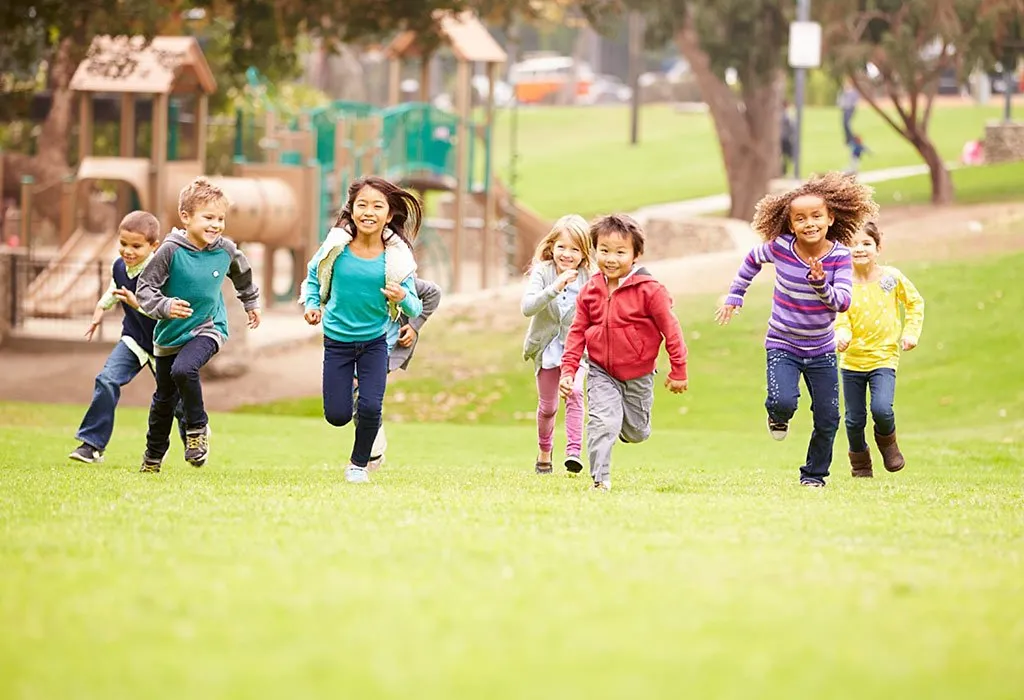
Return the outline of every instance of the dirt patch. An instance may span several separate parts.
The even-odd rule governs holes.
[[[919,260],[938,261],[1004,253],[1024,249],[1024,202],[937,208],[927,206],[887,207],[880,220],[884,234],[883,257],[888,262]],[[250,371],[242,377],[204,383],[206,405],[211,410],[230,410],[241,405],[320,395],[322,352],[319,341],[311,340],[261,354],[252,361]],[[95,374],[102,368],[107,353],[100,351],[81,351],[40,355],[0,350],[0,400],[14,400],[85,403],[91,399]],[[482,293],[454,296],[446,300],[425,330],[427,336],[445,331],[443,341],[435,344],[437,350],[455,336],[468,337],[473,333],[508,331],[526,327],[519,310],[521,283]],[[696,257],[646,262],[648,268],[675,294],[705,294],[725,291],[744,253],[738,250]],[[122,404],[136,406],[148,406],[153,391],[153,379],[146,371],[122,391]],[[422,368],[436,365],[428,342],[420,351]],[[415,371],[400,378],[415,381]]]

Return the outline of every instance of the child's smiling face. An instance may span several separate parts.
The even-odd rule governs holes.
[[[352,219],[359,234],[370,236],[382,234],[384,228],[390,221],[392,217],[386,196],[375,188],[366,185],[356,195],[352,208]]]
[[[146,234],[128,230],[121,230],[119,233],[119,252],[120,256],[128,267],[133,267],[144,261],[158,246],[158,242],[150,242],[147,238]]]
[[[869,270],[875,266],[879,252],[879,247],[874,238],[864,231],[858,231],[853,238],[850,245],[853,264],[859,268]]]
[[[566,232],[562,232],[558,239],[553,244],[551,254],[556,266],[556,270],[560,273],[570,270],[578,269],[583,259],[583,253],[578,244],[574,242],[570,235]]]
[[[828,208],[824,199],[816,195],[802,195],[792,200],[789,207],[789,225],[796,238],[805,248],[814,249],[825,241],[829,228],[834,222],[834,217]]]
[[[599,235],[597,239],[596,252],[597,264],[602,273],[610,280],[617,280],[627,275],[638,257],[635,253],[632,240],[628,235],[617,231]]]
[[[223,234],[225,226],[227,209],[227,202],[221,199],[215,199],[201,204],[191,213],[181,211],[179,215],[186,228],[187,235],[197,247],[202,248],[213,243]]]

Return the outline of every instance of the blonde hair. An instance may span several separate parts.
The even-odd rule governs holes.
[[[534,253],[533,266],[553,259],[553,247],[563,233],[580,249],[582,256],[579,266],[589,270],[592,266],[593,248],[587,222],[582,216],[575,214],[569,214],[561,217],[553,225],[551,230],[539,243]]]
[[[200,175],[180,191],[178,203],[178,211],[191,215],[201,206],[216,201],[221,201],[227,208],[228,200],[223,190],[211,183],[209,179]]]

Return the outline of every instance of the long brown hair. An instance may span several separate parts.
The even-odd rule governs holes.
[[[352,210],[357,196],[364,187],[369,187],[381,193],[387,200],[391,221],[387,224],[411,249],[421,227],[423,218],[422,204],[416,195],[383,178],[376,176],[367,176],[356,180],[349,186],[346,203],[340,212],[335,223],[335,227],[342,227],[354,234],[355,230],[352,214]]]

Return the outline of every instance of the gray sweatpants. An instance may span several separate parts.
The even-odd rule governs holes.
[[[591,474],[595,481],[610,480],[611,455],[614,444],[621,436],[626,442],[633,443],[644,442],[651,434],[650,416],[653,402],[654,373],[630,380],[622,381],[613,378],[601,367],[591,362],[586,387],[588,406],[587,445]]]

